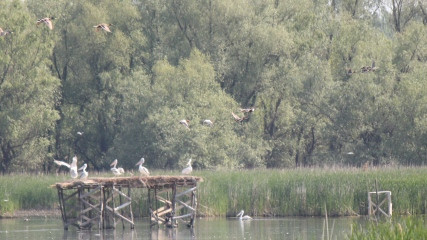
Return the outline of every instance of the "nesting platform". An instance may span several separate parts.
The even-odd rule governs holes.
[[[136,176],[132,177],[93,178],[82,180],[76,180],[58,183],[51,186],[57,188],[60,208],[65,230],[71,225],[81,229],[88,229],[95,227],[100,229],[109,228],[116,228],[117,223],[121,221],[124,228],[126,223],[129,224],[130,228],[134,228],[134,216],[132,208],[133,204],[138,203],[131,196],[132,189],[145,188],[148,194],[147,199],[148,212],[149,212],[152,225],[164,224],[169,227],[177,227],[177,219],[186,222],[188,227],[193,227],[194,219],[196,215],[197,201],[196,192],[198,182],[204,181],[202,178],[193,176],[156,176],[140,177]]]

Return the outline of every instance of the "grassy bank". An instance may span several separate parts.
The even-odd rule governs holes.
[[[291,215],[304,216],[323,216],[325,203],[327,208],[329,216],[360,215],[367,215],[367,191],[375,191],[375,179],[378,183],[378,190],[392,190],[393,214],[422,214],[426,213],[427,197],[427,167],[420,168],[395,168],[373,169],[366,171],[351,168],[324,169],[320,168],[277,170],[209,171],[196,171],[192,174],[205,178],[198,189],[199,214],[207,216],[233,216],[242,209],[249,214],[255,216],[287,216]],[[57,207],[58,201],[56,190],[48,187],[53,183],[69,180],[68,176],[40,175],[5,175],[0,177],[0,214],[4,216],[16,210],[41,209],[52,209]],[[133,197],[135,201],[134,209],[141,209],[139,213],[147,214],[142,210],[146,207],[138,207],[139,203],[145,205],[146,193],[133,191]],[[178,174],[171,172],[154,172],[153,175],[168,174]]]

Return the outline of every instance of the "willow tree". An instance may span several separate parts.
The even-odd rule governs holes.
[[[51,62],[49,58],[53,47],[53,42],[50,38],[51,34],[48,28],[35,28],[36,17],[30,14],[21,1],[1,1],[0,6],[0,22],[8,24],[0,27],[6,30],[13,31],[13,33],[0,38],[0,48],[3,52],[0,56],[0,149],[0,170],[6,172],[17,169],[30,170],[40,170],[43,162],[49,158],[48,149],[52,140],[49,136],[49,132],[53,131],[58,115],[54,108],[59,95],[58,89],[60,82],[52,76],[49,67]]]
[[[131,164],[136,162],[140,157],[145,157],[148,165],[157,168],[177,168],[185,165],[189,158],[193,159],[195,167],[207,168],[249,166],[262,166],[261,157],[263,153],[261,150],[262,144],[250,144],[245,139],[245,135],[250,133],[251,129],[247,128],[247,122],[240,124],[235,122],[231,115],[232,111],[240,114],[239,107],[235,101],[223,91],[215,80],[215,72],[208,59],[199,50],[193,50],[189,57],[180,60],[178,65],[174,66],[165,60],[157,62],[153,68],[154,76],[152,80],[143,75],[133,76],[143,83],[139,89],[139,98],[134,98],[134,106],[128,110],[135,113],[132,118],[124,118],[122,135],[118,138],[114,152]],[[190,120],[188,128],[178,122],[183,119]],[[213,126],[208,126],[202,122],[207,119],[213,121]]]

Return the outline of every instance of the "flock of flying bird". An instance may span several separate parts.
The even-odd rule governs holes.
[[[251,107],[253,108],[240,109],[240,113],[241,112],[245,115],[242,117],[239,116],[233,112],[231,112],[232,115],[235,121],[239,123],[243,122],[245,120],[249,119],[249,115],[247,114],[254,112],[255,108]],[[191,120],[185,119],[183,119],[178,122],[183,125],[188,129],[190,129],[189,125],[190,121]],[[214,125],[213,121],[209,119],[205,119],[203,122],[203,124],[208,126],[211,127]]]
[[[52,20],[56,19],[54,18],[56,17],[46,17],[44,18],[38,19],[36,22],[37,26],[41,24],[45,24],[51,31],[53,29],[53,25]],[[111,32],[110,28],[108,27],[113,26],[113,24],[101,23],[94,26],[93,27],[97,30],[95,31],[103,30],[107,32]],[[0,29],[0,37],[2,37],[12,33],[14,32],[7,30],[3,30],[1,27]]]

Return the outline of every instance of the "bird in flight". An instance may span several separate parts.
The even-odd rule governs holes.
[[[56,19],[53,17],[45,17],[47,18],[38,19],[36,23],[38,25],[43,23],[47,25],[50,30],[54,29],[53,28],[52,20]]]
[[[241,112],[248,113],[254,112],[255,108],[251,107],[253,108],[240,109]]]
[[[179,123],[183,125],[188,129],[189,129],[189,124],[190,120],[182,119],[184,120],[180,120]]]
[[[241,122],[247,119],[247,117],[246,116],[240,117],[233,112],[231,112],[233,117],[236,122]]]
[[[207,119],[203,121],[203,124],[208,125],[206,126],[212,127],[213,126],[213,122],[211,120]]]
[[[103,30],[107,32],[111,32],[110,28],[108,28],[114,24],[110,24],[103,23],[99,24],[92,27],[96,28],[96,31]]]
[[[14,32],[8,31],[4,31],[1,27],[0,30],[0,36],[5,36],[12,33]]]

